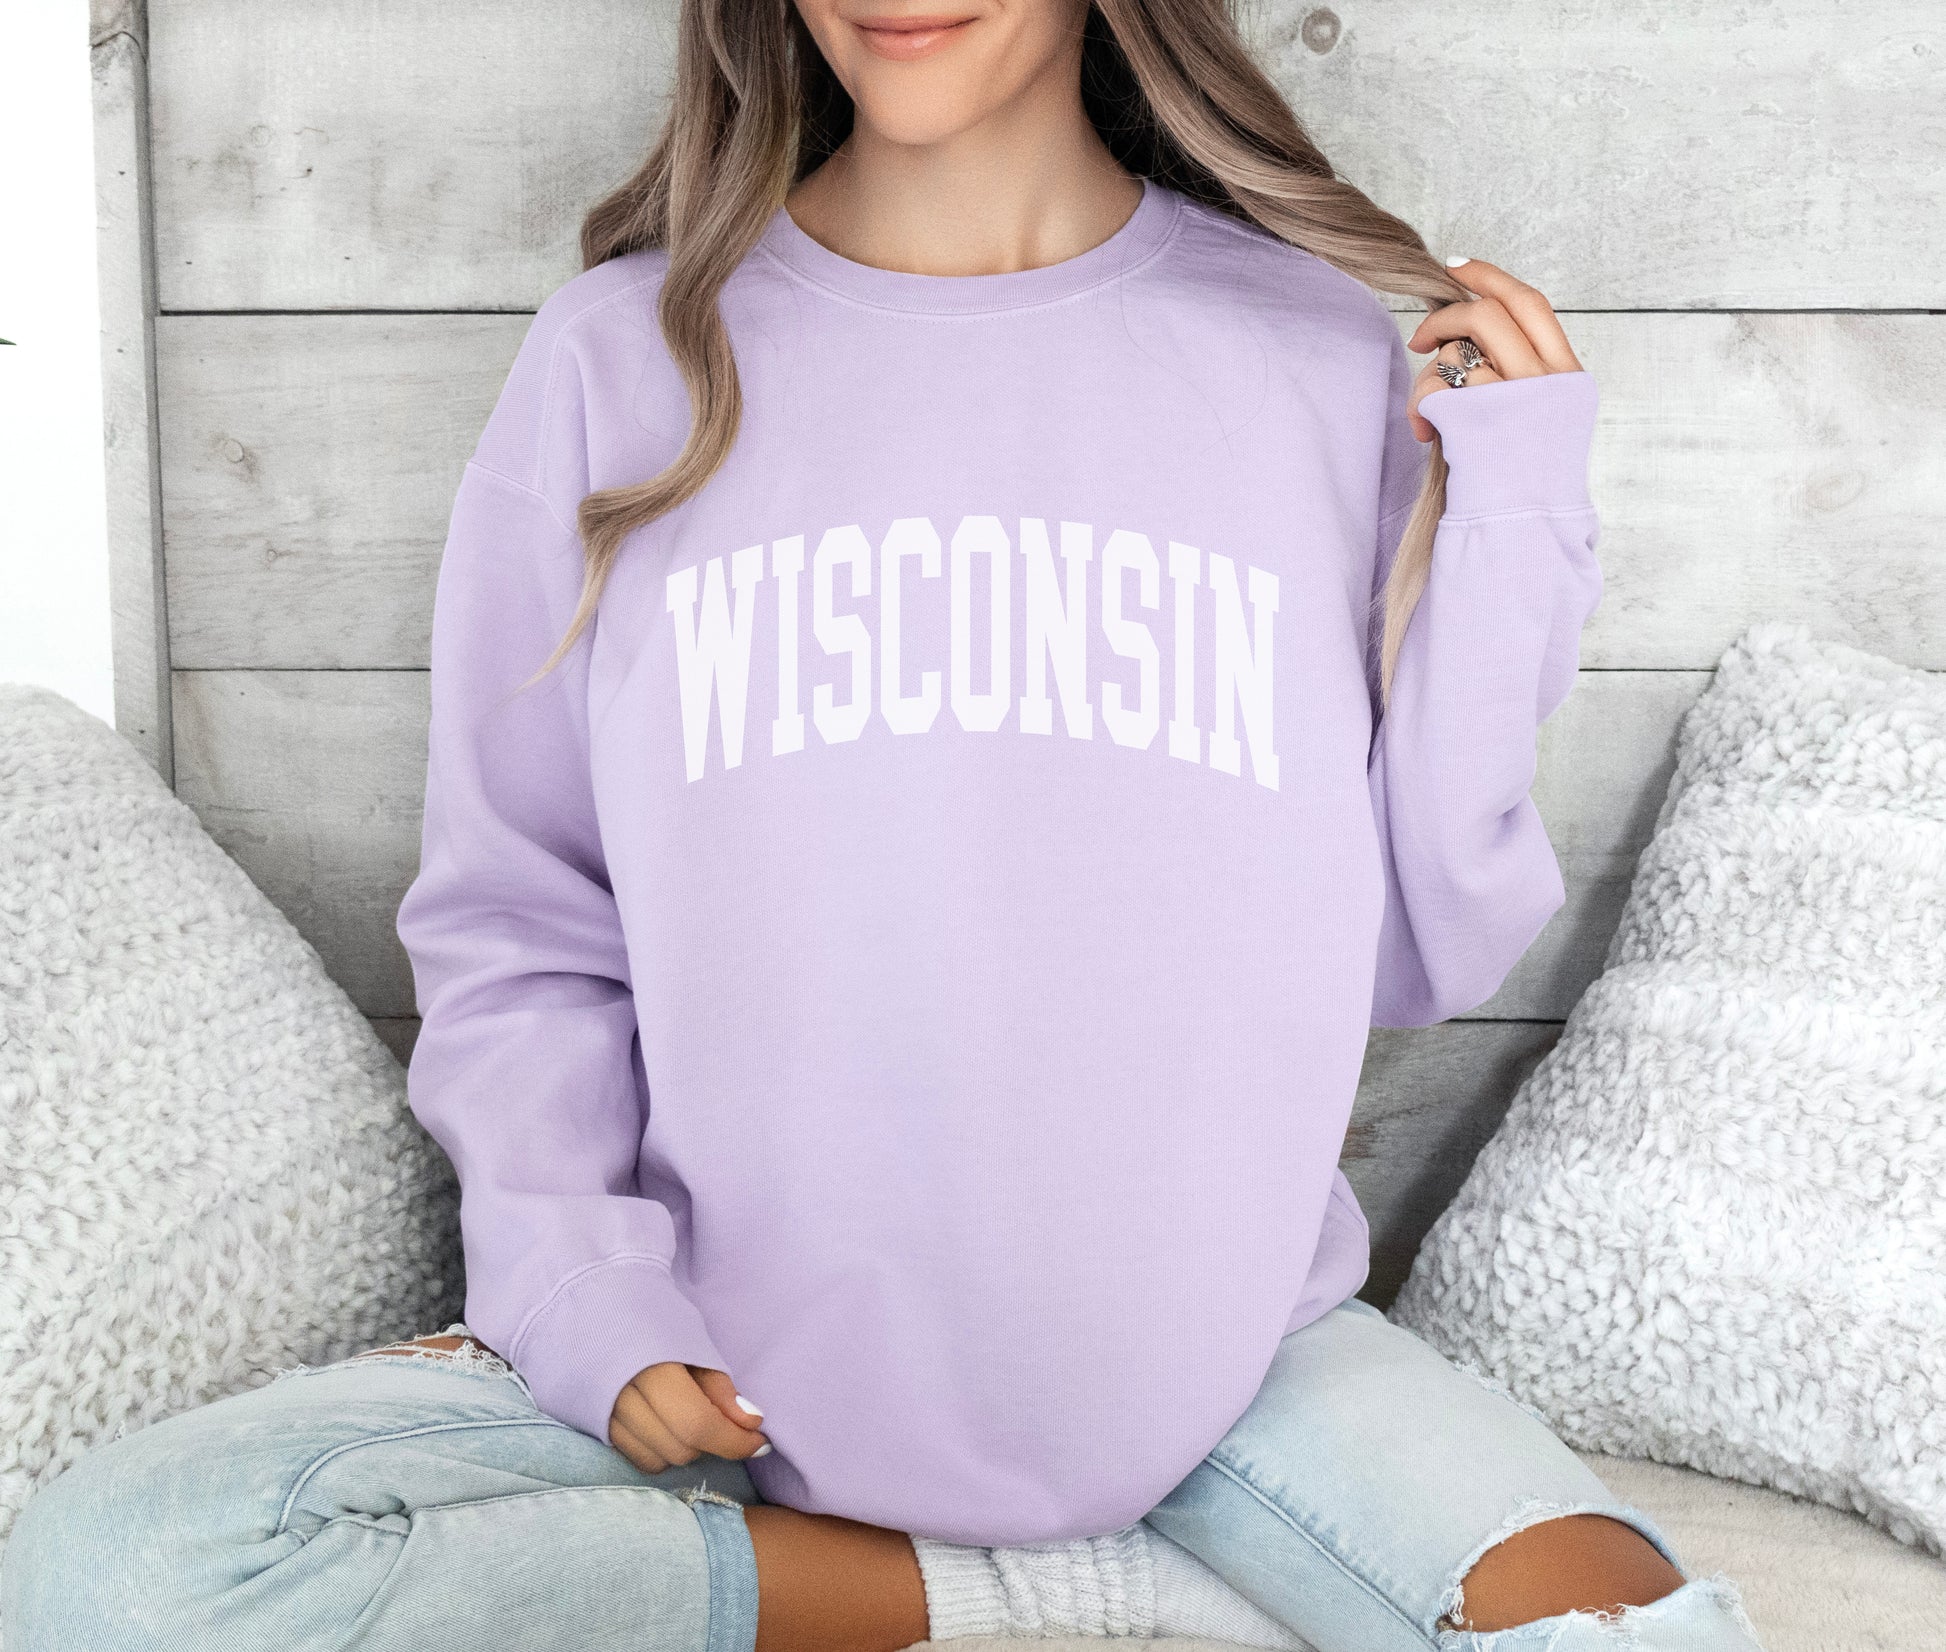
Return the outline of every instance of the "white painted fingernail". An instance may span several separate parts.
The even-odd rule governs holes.
[[[750,1402],[740,1394],[736,1394],[735,1400],[739,1407],[748,1414],[759,1416],[764,1414],[761,1409]]]
[[[751,1454],[752,1458],[758,1458],[763,1457],[771,1453],[774,1448],[771,1442],[767,1442],[756,1451]]]
[[[1461,266],[1472,261],[1469,257],[1455,255],[1447,257],[1444,261],[1448,268]]]

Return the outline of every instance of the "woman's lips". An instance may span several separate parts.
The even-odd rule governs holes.
[[[911,61],[930,54],[954,38],[973,19],[965,17],[926,16],[867,20],[854,23],[868,49],[881,57],[895,61]]]

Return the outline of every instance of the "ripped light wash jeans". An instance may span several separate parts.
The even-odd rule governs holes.
[[[439,1652],[503,1645],[548,1652],[754,1652],[758,1577],[743,1508],[761,1501],[741,1463],[712,1456],[651,1476],[608,1446],[541,1413],[517,1372],[472,1343],[458,1352],[366,1353],[325,1367],[305,1368],[98,1446],[30,1499],[0,1560],[0,1640],[9,1652]],[[1145,1519],[1323,1652],[1761,1652],[1734,1585],[1725,1577],[1692,1578],[1661,1600],[1612,1615],[1573,1611],[1495,1633],[1454,1629],[1464,1574],[1491,1545],[1533,1521],[1575,1512],[1603,1513],[1636,1527],[1681,1571],[1671,1544],[1644,1512],[1620,1501],[1536,1415],[1355,1298],[1284,1338],[1255,1400],[1214,1450]]]

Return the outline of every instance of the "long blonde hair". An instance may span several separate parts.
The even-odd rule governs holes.
[[[692,417],[685,445],[665,470],[641,482],[590,492],[578,506],[577,526],[585,548],[585,584],[571,625],[540,674],[556,665],[594,617],[603,585],[627,535],[695,496],[727,458],[739,428],[743,395],[718,296],[791,187],[837,149],[851,128],[852,104],[789,0],[683,0],[674,87],[665,124],[640,169],[587,213],[580,238],[585,269],[645,247],[667,251],[657,316],[672,359],[686,383]],[[1090,120],[1120,164],[1305,249],[1380,292],[1421,298],[1430,308],[1471,295],[1432,256],[1415,229],[1339,178],[1240,38],[1228,0],[1091,0],[1083,47],[1082,94]],[[1418,501],[1405,526],[1384,589],[1378,690],[1386,703],[1404,631],[1427,580],[1436,525],[1443,512],[1447,467],[1435,433]]]

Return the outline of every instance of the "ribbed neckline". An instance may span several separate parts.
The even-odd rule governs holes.
[[[892,270],[855,261],[828,249],[800,228],[782,205],[778,207],[757,244],[801,277],[842,297],[874,307],[918,313],[970,315],[1027,307],[1068,298],[1128,275],[1160,250],[1175,230],[1184,197],[1145,176],[1142,195],[1130,217],[1108,238],[1074,257],[1022,271],[961,276],[942,276]]]

